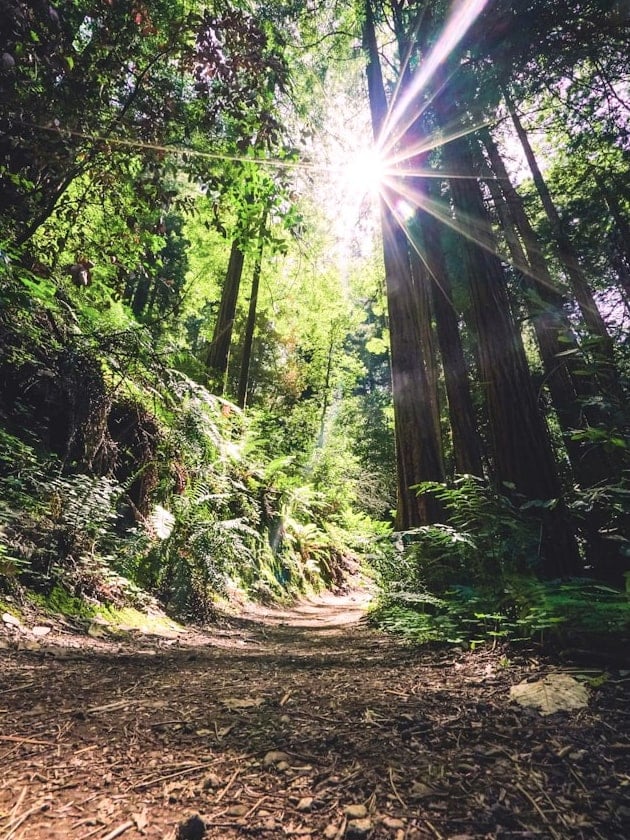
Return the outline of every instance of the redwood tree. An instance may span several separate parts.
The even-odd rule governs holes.
[[[488,414],[494,480],[500,490],[513,489],[529,500],[556,500],[562,495],[553,452],[544,420],[539,409],[520,334],[511,312],[504,271],[492,242],[490,224],[475,173],[473,155],[465,137],[444,144],[443,151],[455,211],[464,229],[474,220],[486,230],[485,243],[466,235],[462,238],[463,262],[471,303],[471,311],[481,376]],[[579,568],[577,547],[560,505],[548,511],[543,538],[543,566],[545,574],[552,576],[576,573]]]
[[[418,496],[412,487],[422,481],[441,481],[443,477],[441,449],[437,438],[425,361],[422,357],[421,329],[418,320],[418,298],[411,268],[407,235],[392,209],[396,194],[381,197],[381,218],[387,299],[390,323],[392,380],[397,459],[398,497],[396,528],[405,529],[434,520],[439,510],[436,500],[429,496]],[[373,11],[370,0],[366,0],[364,31],[364,46],[366,51],[368,88],[374,136],[377,145],[381,136],[387,112],[387,102],[376,39]]]

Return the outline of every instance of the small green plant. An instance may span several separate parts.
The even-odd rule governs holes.
[[[14,556],[9,549],[4,543],[0,542],[0,588],[4,587],[7,591],[14,588],[20,576],[29,570],[30,566],[29,560],[22,557]]]
[[[608,638],[611,644],[619,644],[630,635],[630,601],[625,592],[587,579],[577,579],[569,581],[540,581],[531,576],[516,576],[507,581],[502,592],[464,587],[455,587],[438,599],[424,593],[415,594],[391,591],[381,596],[371,614],[371,619],[375,624],[421,641],[466,642],[473,648],[483,644],[494,646],[503,641],[514,642],[532,641],[543,643],[554,640],[559,643],[575,637]]]
[[[540,581],[535,576],[539,534],[537,512],[549,503],[516,505],[472,477],[464,476],[452,488],[433,483],[420,484],[419,491],[437,494],[448,512],[449,523],[422,527],[394,535],[392,540],[381,540],[373,561],[382,593],[372,613],[372,620],[379,625],[424,641],[464,641],[472,647],[508,641],[563,639],[575,633],[608,635],[612,640],[630,633],[630,601],[624,591],[587,579],[564,581]]]

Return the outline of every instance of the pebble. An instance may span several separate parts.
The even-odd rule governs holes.
[[[404,829],[405,823],[402,819],[386,816],[382,818],[382,823],[386,828],[394,830],[395,829]]]
[[[365,818],[361,819],[354,819],[349,821],[346,830],[346,838],[365,838],[372,832],[373,824],[369,818]]]
[[[278,766],[284,763],[288,768],[288,761],[289,757],[286,753],[279,751],[269,751],[264,757],[263,762],[263,766],[267,767],[275,765]]]
[[[345,815],[351,820],[356,819],[361,819],[367,817],[368,811],[365,805],[361,804],[352,804],[345,807],[344,810]]]

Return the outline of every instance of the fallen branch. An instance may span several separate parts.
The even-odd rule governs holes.
[[[395,797],[405,809],[407,809],[407,805],[403,799],[402,799],[397,790],[393,778],[393,771],[391,766],[387,769],[389,769],[389,778],[391,787]]]
[[[18,817],[11,820],[5,828],[10,829],[3,839],[4,840],[9,840],[26,820],[35,813],[49,809],[49,802],[41,802],[33,806]]]
[[[13,742],[19,744],[41,745],[46,746],[55,746],[55,743],[47,741],[26,738],[21,736],[0,735],[0,741],[6,741]]]

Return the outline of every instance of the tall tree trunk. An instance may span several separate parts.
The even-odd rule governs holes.
[[[400,227],[386,204],[382,201],[381,214],[391,347],[392,381],[398,469],[398,505],[396,523],[397,529],[405,529],[435,521],[440,512],[440,506],[432,496],[418,496],[412,487],[423,481],[444,481],[441,454],[436,438],[425,366],[420,353],[421,339],[419,327],[415,316],[417,303],[409,264],[406,234]]]
[[[482,452],[471,394],[468,368],[465,359],[460,335],[458,317],[453,304],[451,285],[446,266],[440,233],[440,224],[433,214],[421,207],[415,212],[422,235],[423,248],[431,281],[431,296],[442,363],[448,404],[455,468],[458,473],[483,477]],[[428,196],[434,200],[435,182],[423,184]]]
[[[421,354],[421,337],[416,315],[417,305],[409,258],[407,237],[386,201],[381,198],[381,217],[388,309],[390,326],[392,381],[396,442],[398,497],[396,524],[397,529],[405,529],[436,520],[440,506],[432,496],[418,496],[411,487],[423,481],[443,481],[443,474],[440,448],[435,434],[425,366]],[[367,61],[366,69],[373,130],[377,145],[386,118],[387,102],[380,66],[371,1],[365,0],[366,18],[364,24],[364,45]]]
[[[520,334],[511,314],[505,278],[501,264],[495,253],[467,238],[462,240],[464,261],[470,293],[481,375],[486,395],[495,483],[502,492],[511,487],[530,500],[557,499],[560,494],[560,486],[547,429],[539,410]],[[484,240],[489,248],[492,243],[490,225],[475,174],[472,156],[466,139],[460,138],[445,144],[443,151],[455,210],[462,225],[468,226],[471,220],[478,221],[481,229],[486,229]],[[548,576],[575,574],[580,566],[575,540],[560,507],[547,512],[541,547],[544,574]]]
[[[503,227],[514,264],[520,272],[526,291],[525,301],[535,332],[545,372],[546,380],[564,437],[566,447],[576,480],[584,487],[592,487],[614,475],[616,469],[602,447],[581,443],[572,439],[573,432],[604,420],[594,398],[597,392],[591,380],[585,373],[584,359],[563,309],[561,295],[557,290],[520,197],[512,184],[498,149],[488,130],[483,129],[481,136],[497,181],[491,179],[487,182]],[[514,230],[514,225],[518,229],[528,256]]]
[[[228,364],[230,345],[244,260],[244,256],[237,243],[232,243],[226,278],[222,291],[219,312],[206,362],[209,374],[223,394],[225,387],[225,382]]]
[[[550,224],[560,260],[565,270],[586,325],[591,334],[598,339],[598,353],[604,359],[608,369],[606,376],[607,382],[611,383],[614,373],[614,354],[612,341],[580,264],[579,259],[553,201],[546,183],[543,177],[527,135],[518,115],[515,105],[508,91],[504,88],[502,92],[511,118],[526,158],[546,215]]]
[[[586,426],[584,413],[575,390],[570,372],[565,361],[564,353],[573,351],[571,347],[560,342],[559,333],[567,334],[557,312],[545,307],[532,278],[522,245],[517,235],[506,203],[497,182],[490,176],[487,182],[508,246],[513,263],[520,276],[525,291],[524,300],[530,321],[533,326],[545,374],[545,379],[563,436],[563,440],[575,478],[582,486],[589,487],[609,476],[607,458],[590,445],[586,446],[573,438],[574,432]]]
[[[414,246],[413,235],[410,231],[411,238],[409,251],[412,280],[415,288],[415,294],[420,335],[420,350],[424,365],[427,381],[428,394],[434,426],[434,434],[441,454],[442,448],[441,418],[439,392],[439,374],[431,299],[431,283],[429,273],[425,264]]]
[[[252,284],[243,347],[237,392],[237,403],[242,410],[246,406],[253,341],[261,272],[264,243],[264,235],[266,223],[266,212],[261,222],[259,234],[259,242],[252,277]]]
[[[428,392],[434,424],[434,432],[444,472],[443,450],[439,390],[439,374],[436,347],[431,290],[431,279],[426,262],[422,257],[417,228],[417,213],[416,218],[405,223],[412,280],[416,290],[417,316],[420,333],[420,350],[423,361],[427,379]],[[400,56],[404,59],[399,88],[404,91],[413,81],[410,65],[412,46],[408,39],[401,16],[402,8],[394,9],[394,28],[397,36]],[[407,160],[406,165],[418,170],[427,165],[427,154],[421,154]],[[405,134],[405,140],[413,143],[417,136],[419,127],[417,119]]]

